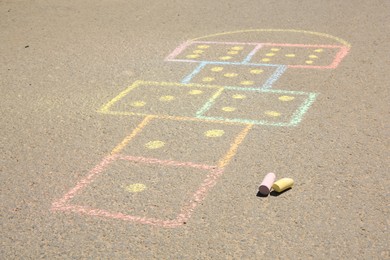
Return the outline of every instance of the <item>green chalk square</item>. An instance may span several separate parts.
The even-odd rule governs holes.
[[[315,100],[317,94],[297,91],[273,90],[233,89],[225,89],[221,94],[214,99],[209,100],[197,113],[197,117],[206,120],[218,120],[228,122],[232,122],[259,125],[282,126],[295,126],[300,123],[304,115]]]

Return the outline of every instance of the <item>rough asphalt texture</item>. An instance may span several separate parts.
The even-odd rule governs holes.
[[[319,1],[151,1],[147,0],[83,1],[8,1],[0,0],[0,45],[1,129],[4,135],[0,138],[1,160],[1,259],[47,258],[168,259],[389,259],[389,163],[390,1]],[[101,114],[96,111],[136,80],[165,81],[178,82],[193,69],[190,64],[165,62],[164,58],[182,42],[205,35],[239,30],[268,28],[293,29],[320,32],[339,37],[351,43],[351,50],[336,69],[288,71],[274,84],[273,88],[321,93],[297,127],[254,126],[240,145],[235,156],[218,181],[185,224],[176,228],[166,228],[115,219],[51,210],[52,204],[70,190],[142,121],[142,117],[121,116]],[[157,165],[135,169],[132,178],[137,175],[140,182],[155,182],[158,191],[150,187],[141,193],[123,198],[115,187],[126,185],[126,163],[114,165],[74,201],[87,205],[120,211],[134,196],[144,196],[145,203],[154,202],[148,214],[169,218],[178,208],[181,197],[201,182],[202,171],[193,168],[184,174],[172,167],[163,175]],[[182,151],[184,157],[193,161],[202,161],[227,151],[224,142],[210,148],[194,148],[205,144],[192,140],[179,125],[156,125],[179,147],[191,147]],[[255,195],[263,176],[274,171],[278,177],[292,177],[296,183],[294,188],[278,196],[259,197]],[[158,131],[150,131],[132,143],[129,152],[139,153],[148,137],[158,138]],[[298,36],[283,35],[280,42],[299,41]],[[226,129],[226,142],[231,142],[236,129]],[[142,199],[133,205],[135,211],[142,214]],[[170,158],[168,150],[161,153]]]

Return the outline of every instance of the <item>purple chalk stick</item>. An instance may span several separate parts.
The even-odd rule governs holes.
[[[276,177],[274,173],[268,173],[264,178],[261,184],[260,183],[259,192],[263,195],[268,195],[272,186],[275,181]]]

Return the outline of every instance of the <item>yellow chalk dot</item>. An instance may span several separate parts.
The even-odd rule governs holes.
[[[157,149],[162,147],[166,144],[164,142],[157,140],[155,141],[151,141],[145,144],[145,147],[149,149]]]
[[[140,101],[134,101],[136,102],[132,102],[130,105],[134,107],[140,107],[145,106],[146,102]]]
[[[224,77],[232,78],[238,76],[238,74],[236,73],[226,73],[225,72]]]
[[[297,56],[294,54],[287,54],[284,56],[291,58]]]
[[[237,51],[242,50],[245,48],[241,46],[234,46],[230,49],[232,50],[236,50]]]
[[[324,49],[317,49],[313,51],[319,53],[324,51],[322,50]]]
[[[271,61],[270,60],[269,58],[264,58],[260,61],[267,62]]]
[[[227,54],[232,55],[238,54],[240,52],[236,51],[228,51]]]
[[[223,107],[222,110],[226,112],[231,112],[236,110],[236,108],[232,107]]]
[[[230,56],[223,56],[218,58],[221,60],[228,60],[233,58]]]
[[[249,71],[251,72],[249,73],[254,74],[260,74],[264,72],[264,70],[260,69],[254,69]]]
[[[236,94],[232,96],[232,98],[237,99],[244,99],[247,97],[244,95],[240,94]]]
[[[191,55],[187,55],[186,58],[195,59],[201,57],[197,54],[189,54]]]
[[[253,85],[254,83],[254,81],[243,81],[239,83],[242,85]]]
[[[201,54],[204,53],[204,50],[194,50],[193,53],[197,54]]]
[[[223,70],[223,67],[214,67],[210,69],[212,70],[211,71],[215,72],[219,72]]]
[[[211,82],[215,80],[215,78],[211,77],[205,77],[201,80],[204,82]]]
[[[125,187],[125,190],[129,192],[135,193],[144,191],[146,189],[146,185],[139,183],[134,183],[136,184],[132,184]]]
[[[309,58],[313,59],[317,59],[319,57],[315,55],[309,55]]]
[[[162,96],[158,99],[161,101],[171,101],[175,99],[175,97],[173,96],[166,95],[168,96]]]
[[[308,60],[304,62],[307,64],[312,64],[314,62],[312,60]]]
[[[206,49],[210,47],[209,45],[198,45],[197,48],[202,49]]]
[[[193,95],[198,95],[203,93],[203,91],[201,90],[192,90],[188,92],[188,94]]]
[[[267,53],[266,56],[269,57],[275,56],[275,53]]]
[[[205,136],[208,137],[219,137],[223,135],[224,135],[225,131],[224,133],[224,130],[216,129],[211,129],[213,130],[209,130],[204,133]]]
[[[278,99],[281,101],[288,102],[286,101],[291,101],[295,99],[295,97],[289,96],[280,96]]]
[[[276,52],[280,50],[280,48],[271,48],[271,52],[272,51]]]
[[[273,111],[267,111],[264,113],[268,116],[273,117],[277,117],[281,115],[279,112]]]

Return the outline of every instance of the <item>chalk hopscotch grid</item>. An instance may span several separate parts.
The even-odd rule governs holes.
[[[194,41],[186,41],[166,57],[165,61],[174,61],[200,63],[196,68],[179,83],[170,82],[136,81],[130,86],[98,110],[99,113],[115,115],[129,115],[144,116],[144,120],[112,150],[111,154],[102,159],[102,161],[91,170],[88,175],[78,182],[75,187],[66,193],[63,197],[52,204],[52,210],[62,211],[110,218],[156,226],[173,228],[183,225],[191,216],[193,211],[205,198],[208,192],[216,183],[237,152],[238,148],[254,125],[285,126],[295,126],[300,123],[304,115],[315,100],[318,94],[308,92],[279,90],[271,89],[274,82],[289,68],[308,68],[331,69],[336,68],[343,58],[347,55],[350,46],[289,44],[265,43],[224,42],[210,41]],[[168,220],[135,216],[77,205],[71,205],[69,201],[80,192],[106,170],[108,166],[117,160],[126,160],[137,163],[152,164],[158,164],[170,167],[191,167],[208,171],[207,176],[192,197],[182,208],[175,219]],[[120,154],[121,152],[135,136],[142,132],[145,126],[154,119],[164,119],[181,121],[186,120],[231,125],[241,125],[243,128],[232,143],[226,154],[213,166],[194,163],[143,157],[138,157]],[[297,95],[303,95],[308,96],[294,113],[288,123],[277,123],[273,122],[239,119],[227,119],[220,117],[205,117],[204,113],[208,111],[224,90],[250,91]],[[162,115],[153,115],[111,110],[112,106],[126,96],[134,89],[144,84],[148,84],[152,86],[168,86],[210,88],[215,88],[216,92],[212,96],[196,113],[193,117]],[[257,66],[272,66],[277,69],[260,88],[246,88],[230,86],[205,85],[190,83],[193,77],[208,64],[248,65]],[[327,66],[285,65],[280,64],[254,63],[249,62],[263,46],[307,47],[330,48],[340,48],[331,64]],[[176,57],[192,44],[207,44],[244,45],[254,46],[251,52],[240,62],[204,61],[186,59],[176,59]]]

